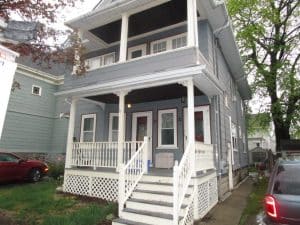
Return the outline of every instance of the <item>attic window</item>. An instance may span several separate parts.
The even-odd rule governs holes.
[[[32,94],[34,95],[41,96],[42,88],[38,86],[34,85],[32,85]]]

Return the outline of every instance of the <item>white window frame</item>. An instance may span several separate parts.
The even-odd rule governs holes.
[[[243,152],[243,153],[247,153],[246,148],[246,138],[244,132],[242,136],[243,142],[243,149],[244,147]]]
[[[185,37],[183,36],[187,37],[187,33],[183,33],[181,34],[169,37],[162,39],[161,39],[151,42],[150,46],[151,50],[151,54],[158,54],[164,52],[166,52],[174,49],[172,47],[172,42],[173,40],[178,38],[181,37]],[[166,42],[166,51],[164,51],[156,53],[153,52],[153,46],[158,43],[162,43],[160,42]],[[182,48],[187,46],[182,46],[184,47],[179,47]],[[178,49],[177,47],[176,49]]]
[[[237,135],[238,130],[236,129],[238,129],[236,124],[233,122],[231,122],[231,127],[230,125],[231,133],[231,140],[233,151],[236,151],[237,153],[238,149],[238,133]]]
[[[38,96],[41,96],[42,94],[42,87],[41,87],[37,85],[32,85],[32,93],[31,91],[32,95]],[[33,92],[34,88],[39,88],[39,93],[37,94]]]
[[[91,58],[89,58],[85,60],[85,65],[87,66],[91,66],[89,65],[91,61],[97,61],[98,63],[99,64],[95,63],[96,65],[90,68],[87,68],[87,71],[90,71],[95,70],[99,68],[111,65],[115,63],[116,62],[115,53],[116,52],[113,52],[106,54]],[[105,57],[109,56],[112,55],[113,57],[113,63],[109,64],[104,64],[104,61]]]
[[[175,108],[176,109],[172,109],[158,110],[158,148],[163,149],[167,149],[165,148],[172,149],[176,149],[178,148],[177,141],[177,109]],[[162,118],[162,114],[166,114],[164,113],[171,113],[173,114],[174,128],[174,144],[172,145],[164,145],[162,144],[161,135],[162,125],[161,127]]]
[[[81,129],[80,138],[80,142],[83,142],[84,134],[84,123],[85,119],[89,118],[93,118],[94,119],[93,130],[93,142],[95,142],[96,125],[96,114],[84,114],[86,115],[82,115],[81,122]]]
[[[113,132],[112,128],[113,122],[113,117],[115,117],[119,118],[119,113],[109,113],[109,132],[108,141],[111,142],[112,142],[112,130]],[[124,116],[125,120],[125,125],[126,123],[126,114],[125,112],[125,118]],[[119,133],[119,123],[118,126],[118,130],[117,130]],[[119,140],[115,141],[118,142],[118,141]]]
[[[227,93],[227,91],[224,95],[224,102],[225,106],[229,109],[230,108],[229,103],[229,97]]]
[[[132,60],[140,58],[146,55],[147,53],[147,44],[142,44],[140,45],[139,45],[128,48],[128,60]],[[131,54],[136,51],[137,51],[140,50],[142,51],[142,56],[140,57],[134,58],[133,59]]]

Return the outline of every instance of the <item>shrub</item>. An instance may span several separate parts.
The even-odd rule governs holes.
[[[49,169],[48,176],[53,178],[56,179],[57,179],[61,176],[63,176],[64,172],[64,164],[62,163],[57,164],[53,163],[49,164],[48,163]]]

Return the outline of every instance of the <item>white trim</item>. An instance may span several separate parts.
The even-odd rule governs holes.
[[[122,90],[130,87],[129,89],[133,90],[147,87],[151,87],[159,85],[182,82],[188,77],[202,74],[204,69],[205,69],[205,65],[197,66],[179,69],[155,73],[142,76],[109,82],[102,84],[91,85],[89,86],[71,89],[72,90],[63,91],[55,93],[56,96],[65,95],[75,94],[77,92],[78,97],[84,97],[91,95],[86,92],[91,92],[95,95],[109,93],[113,92],[115,90]]]
[[[152,151],[152,139],[153,141],[152,135],[152,131],[153,119],[152,121],[153,116],[152,115],[152,111],[148,111],[144,112],[136,112],[132,113],[132,141],[136,141],[137,123],[137,118],[139,117],[143,117],[143,116],[147,117],[147,135],[149,143],[148,152],[148,161],[149,159],[152,163],[153,156]]]
[[[104,103],[89,99],[85,98],[81,98],[78,100],[84,101],[89,103],[98,105],[99,106],[104,110],[105,110],[105,105],[107,104]]]
[[[132,56],[131,54],[136,51],[140,50],[142,51],[142,55],[141,57],[137,57],[133,59],[140,58],[147,55],[147,44],[140,44],[142,45],[138,45],[128,48],[128,60],[132,60]]]
[[[113,122],[113,117],[117,117],[117,118],[119,117],[119,113],[109,113],[109,132],[108,141],[111,142],[112,142],[112,130],[113,132],[112,128]],[[125,117],[126,119],[126,116]],[[119,128],[119,125],[118,126]],[[118,129],[117,130],[118,132]]]
[[[177,35],[166,37],[168,38],[159,39],[151,42],[150,45],[150,53],[151,55],[155,55],[159,53],[162,53],[160,52],[154,53],[153,50],[153,46],[158,43],[166,42],[166,50],[161,52],[165,52],[173,50],[178,49],[185,47],[187,47],[187,45],[177,48],[175,48],[173,49],[172,45],[172,41],[178,38],[187,37],[187,33],[182,33]]]
[[[177,143],[177,128],[178,130],[177,123],[177,110],[175,107],[174,109],[158,110],[158,148],[163,149],[167,148],[171,148],[173,149],[178,148]],[[173,139],[174,143],[173,145],[162,145],[161,141],[161,131],[162,129],[161,124],[162,120],[161,115],[165,113],[171,113],[173,114],[173,118],[174,140]]]
[[[37,96],[41,96],[42,94],[42,87],[34,84],[33,83],[32,88],[31,94]],[[39,89],[39,93],[38,94],[34,93],[33,89],[34,91],[34,88],[38,88]]]
[[[18,64],[16,72],[17,73],[33,78],[46,82],[51,84],[60,85],[64,83],[64,75],[61,75],[57,76],[41,71],[21,64]]]
[[[82,115],[81,122],[81,129],[80,138],[80,142],[83,142],[84,134],[84,120],[88,118],[93,118],[94,122],[93,127],[93,141],[91,142],[95,142],[96,125],[96,114],[85,114],[87,115]]]
[[[203,112],[203,126],[204,140],[204,144],[211,144],[211,135],[210,118],[210,106],[208,105],[204,105],[206,106],[195,106],[195,112]],[[185,106],[184,111],[184,146],[186,146],[186,142],[187,132],[186,133],[187,127],[187,109]]]
[[[230,148],[231,146],[230,152],[231,150],[231,164],[234,165],[234,151],[232,139],[232,120],[231,116],[228,116],[229,120],[230,134],[230,146],[231,144]]]

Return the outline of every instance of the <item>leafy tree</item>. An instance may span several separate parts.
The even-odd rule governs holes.
[[[252,86],[254,93],[258,95],[261,99],[268,99],[270,102],[270,106],[266,108],[264,112],[270,113],[274,123],[277,149],[279,151],[280,140],[285,139],[290,139],[293,132],[299,132],[300,106],[300,84],[299,63],[300,55],[299,42],[300,37],[299,33],[300,27],[299,19],[300,13],[300,2],[297,0],[227,0],[227,6],[237,33],[237,39],[249,78],[253,78]]]

